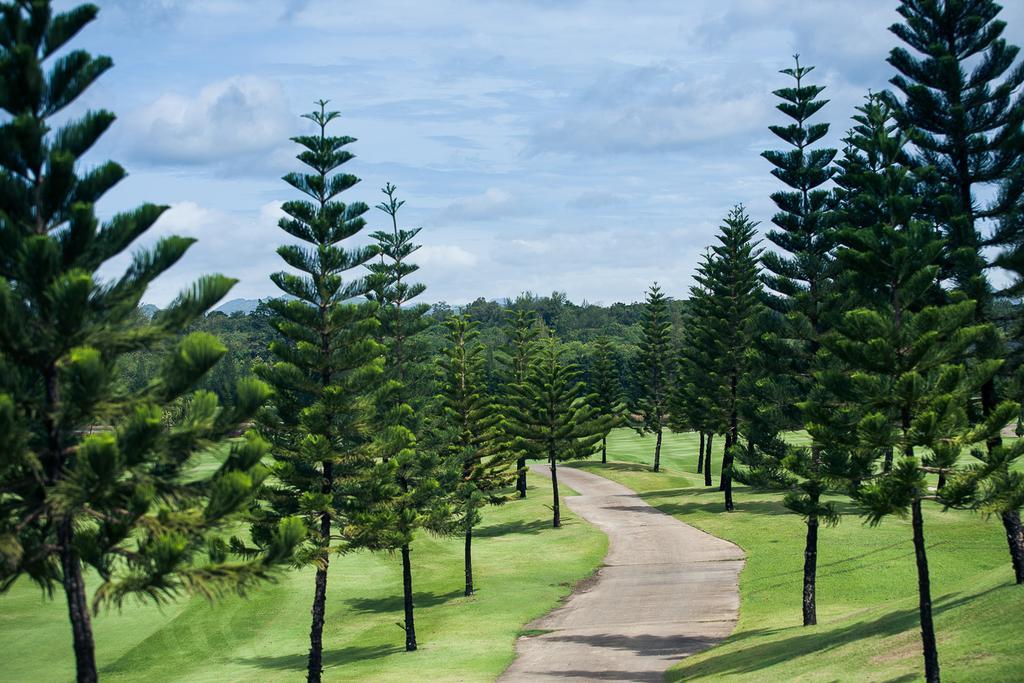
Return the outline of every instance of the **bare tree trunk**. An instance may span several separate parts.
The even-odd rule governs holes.
[[[1024,584],[1024,536],[1019,511],[1001,512],[1001,519],[1005,530],[1013,568],[1016,584]]]
[[[699,452],[697,464],[697,473],[700,474],[703,472],[704,459],[705,441],[705,433],[702,431],[699,432],[700,437],[699,448]]]
[[[553,491],[553,528],[560,528],[560,515],[559,498],[557,476],[557,467],[555,458],[552,454],[550,457],[550,467]]]
[[[660,468],[660,458],[663,435],[663,430],[659,428],[656,433],[656,442],[654,463],[653,470],[655,472],[659,472]]]
[[[519,458],[517,462],[518,477],[517,478],[517,489],[519,494],[519,498],[525,498],[527,494],[526,469],[526,458]]]
[[[936,641],[932,616],[932,603],[930,593],[930,580],[923,529],[923,519],[920,499],[915,498],[912,504],[912,525],[918,577],[919,597],[919,608],[923,650],[925,665],[925,678],[928,683],[940,683],[940,672]]]
[[[98,679],[96,667],[94,643],[83,575],[79,558],[74,549],[72,521],[70,517],[66,517],[59,523],[58,532],[59,551],[62,570],[62,580],[68,604],[69,617],[72,628],[74,650],[76,662],[76,676],[78,683],[95,683]]]
[[[601,463],[607,463],[607,449],[606,444],[607,436],[602,437],[602,447],[601,452],[602,456]]]
[[[731,472],[733,460],[733,449],[735,445],[735,435],[730,432],[726,437],[722,469],[720,479],[721,487],[724,492],[725,511],[730,512],[734,510]]]
[[[320,517],[320,535],[324,550],[321,560],[322,565],[318,567],[315,578],[315,588],[314,599],[311,611],[312,615],[312,621],[310,635],[310,648],[308,660],[307,681],[311,683],[319,683],[322,676],[322,656],[323,644],[322,637],[325,618],[327,584],[329,563],[329,553],[327,549],[330,543],[331,520],[329,512],[324,511]],[[323,473],[322,492],[330,494],[333,489],[333,466],[331,462],[326,461],[322,463]]]
[[[713,485],[711,476],[712,450],[714,433],[709,433],[708,435],[705,455],[704,474],[704,485],[708,487]]]
[[[805,557],[803,579],[803,595],[802,600],[803,626],[816,625],[816,569],[819,521],[815,515],[809,515],[806,521],[807,530],[805,548]],[[813,503],[817,505],[817,499]]]
[[[417,651],[417,646],[414,619],[414,608],[413,599],[412,576],[409,544],[404,544],[401,549],[403,573],[404,613],[405,647],[406,651]]]
[[[471,550],[472,540],[472,510],[467,510],[467,518],[465,532],[464,563],[465,563],[465,596],[470,596],[474,594],[473,576],[472,567],[472,554]]]

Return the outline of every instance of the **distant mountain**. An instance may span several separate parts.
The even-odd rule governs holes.
[[[152,318],[160,309],[156,306],[152,304],[141,304],[139,307],[140,312],[148,318]]]
[[[255,310],[260,302],[260,299],[251,299],[237,298],[228,301],[217,307],[214,311],[224,313],[229,315],[238,312],[249,314]]]

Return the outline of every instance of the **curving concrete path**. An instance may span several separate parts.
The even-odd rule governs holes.
[[[559,481],[579,493],[564,500],[576,514],[603,530],[609,537],[609,549],[602,566],[593,579],[578,588],[562,606],[525,627],[546,632],[540,635],[522,637],[516,642],[517,657],[498,681],[661,681],[667,668],[681,659],[708,648],[728,636],[735,627],[739,608],[738,575],[745,557],[739,547],[689,526],[647,504],[634,491],[603,477],[576,469],[559,467]],[[549,474],[547,466],[534,466],[534,472]]]

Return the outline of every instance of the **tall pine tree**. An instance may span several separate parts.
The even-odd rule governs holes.
[[[698,473],[704,473],[704,486],[712,486],[712,466],[711,459],[714,435],[723,431],[723,388],[718,379],[718,358],[713,351],[716,331],[712,323],[712,292],[706,283],[711,271],[712,253],[707,249],[696,269],[695,285],[691,287],[683,322],[680,345],[677,351],[677,379],[671,394],[671,426],[678,431],[693,429],[699,432]]]
[[[196,456],[221,443],[254,414],[270,393],[265,383],[249,379],[236,384],[234,406],[226,409],[212,392],[192,390],[227,351],[221,343],[206,333],[182,334],[230,290],[235,281],[216,275],[201,278],[154,318],[139,321],[137,307],[149,284],[178,261],[195,240],[165,236],[149,249],[137,249],[124,275],[107,282],[96,271],[147,232],[168,207],[147,204],[100,223],[94,204],[125,177],[124,169],[112,161],[81,169],[79,161],[116,118],[104,109],[69,118],[67,109],[112,65],[110,60],[73,49],[55,57],[98,13],[92,4],[55,14],[49,1],[0,4],[0,106],[6,114],[0,133],[0,492],[0,590],[7,591],[19,577],[27,576],[49,594],[59,585],[66,596],[78,681],[97,681],[93,634],[83,564],[99,575],[92,608],[121,604],[129,595],[161,602],[186,592],[211,597],[228,590],[243,591],[289,557],[304,533],[299,520],[283,519],[263,535],[263,551],[227,534],[246,518],[268,470],[261,464],[267,444],[253,433],[231,443],[228,456],[207,476],[196,475]],[[118,380],[118,361],[145,350],[161,358],[157,376],[129,391]]]
[[[601,453],[602,463],[607,463],[607,437],[611,429],[618,425],[624,412],[623,393],[613,346],[607,337],[601,337],[596,341],[591,362],[589,390],[594,397],[593,404],[600,416],[607,419],[608,429],[602,437],[601,444]]]
[[[607,420],[600,418],[585,394],[580,371],[575,365],[564,361],[556,339],[548,338],[542,343],[535,359],[531,361],[524,382],[515,386],[508,412],[509,434],[521,441],[532,459],[546,459],[550,468],[553,490],[553,527],[561,527],[557,472],[557,462],[587,458],[594,454],[606,429]]]
[[[533,311],[518,309],[509,312],[509,338],[506,347],[499,356],[503,371],[503,399],[507,406],[513,401],[519,387],[525,383],[529,367],[536,356],[540,332],[537,317]],[[529,450],[524,443],[513,438],[512,447],[519,454],[517,460],[517,476],[516,487],[520,498],[525,498],[527,494],[527,486],[526,469]]]
[[[283,179],[306,198],[284,202],[279,227],[294,238],[312,246],[287,245],[276,250],[287,265],[301,273],[277,272],[270,278],[288,297],[267,302],[274,315],[270,322],[280,337],[270,345],[275,362],[257,370],[276,390],[273,404],[262,416],[261,429],[273,446],[275,484],[269,497],[274,515],[302,514],[311,532],[310,542],[302,559],[316,566],[307,677],[311,681],[321,680],[324,623],[330,555],[353,545],[391,547],[381,531],[392,528],[394,520],[369,503],[385,498],[394,479],[394,467],[375,463],[371,447],[374,413],[373,390],[378,386],[383,367],[382,346],[373,339],[379,325],[374,315],[377,306],[374,302],[346,303],[369,292],[370,284],[365,278],[343,279],[344,274],[363,265],[376,254],[374,247],[348,247],[341,245],[364,229],[367,206],[362,202],[344,203],[337,197],[359,181],[354,175],[335,171],[355,156],[344,148],[355,141],[352,137],[326,135],[327,126],[341,114],[326,109],[327,101],[320,101],[316,110],[303,116],[315,123],[316,133],[291,139],[304,149],[297,157],[311,172],[286,174]]]
[[[641,335],[633,371],[637,399],[632,409],[638,419],[635,429],[641,434],[652,434],[656,436],[653,471],[660,471],[660,458],[672,379],[672,364],[671,341],[672,327],[668,309],[668,299],[661,291],[660,287],[655,282],[648,291],[641,324]]]
[[[755,326],[761,305],[761,291],[759,257],[755,235],[756,224],[750,220],[742,206],[737,206],[729,213],[720,229],[719,244],[712,247],[713,256],[706,264],[705,272],[697,276],[698,283],[707,289],[710,294],[708,311],[703,323],[709,330],[711,346],[707,350],[715,360],[714,375],[721,389],[716,393],[723,398],[719,407],[725,439],[720,488],[724,493],[726,511],[733,511],[732,481],[735,452],[741,450],[739,425],[742,406],[746,401],[743,391],[749,384],[751,350],[757,330]]]
[[[1002,8],[991,0],[903,0],[897,10],[904,21],[889,28],[906,46],[892,49],[888,61],[899,73],[890,80],[902,96],[891,98],[900,125],[915,130],[914,142],[922,165],[934,168],[937,177],[930,184],[931,216],[941,227],[946,238],[948,270],[957,287],[977,302],[974,318],[979,322],[994,321],[993,292],[987,273],[989,258],[985,248],[993,242],[1007,242],[1008,234],[985,235],[989,223],[1003,220],[1015,213],[1024,196],[1024,174],[1020,161],[1024,153],[1024,63],[1015,63],[1020,49],[1002,38],[1006,23],[997,18]],[[1024,581],[1024,536],[1018,511],[1005,511],[1001,515],[1018,584]],[[994,326],[989,337],[979,340],[974,356],[981,359],[1004,357],[1003,342]],[[981,387],[981,409],[989,416],[1000,402],[995,378]],[[998,433],[989,445],[991,451],[1000,446]]]
[[[397,489],[388,504],[396,518],[390,534],[400,553],[402,564],[405,645],[406,651],[415,651],[418,646],[415,628],[411,555],[411,545],[417,530],[423,527],[443,533],[450,521],[439,481],[440,463],[434,450],[419,447],[418,438],[422,433],[424,400],[413,391],[414,384],[422,379],[427,353],[420,334],[430,323],[425,316],[430,306],[411,302],[425,290],[425,285],[410,282],[409,278],[419,267],[408,259],[420,247],[413,241],[421,229],[406,230],[399,227],[398,213],[404,202],[397,198],[395,185],[388,183],[382,190],[387,199],[376,207],[390,217],[391,229],[376,231],[370,235],[376,242],[380,260],[367,264],[371,272],[369,297],[378,303],[377,316],[381,323],[377,333],[385,356],[383,382],[377,391],[376,454],[395,468]]]
[[[776,107],[793,121],[789,125],[770,125],[770,130],[791,147],[783,151],[767,151],[762,154],[774,167],[771,173],[790,189],[773,193],[772,198],[780,210],[772,219],[777,227],[765,235],[780,251],[767,251],[762,258],[766,270],[765,283],[774,295],[768,298],[768,304],[783,317],[785,325],[781,333],[788,353],[773,356],[772,392],[791,392],[790,403],[795,404],[810,394],[822,337],[829,328],[829,316],[837,299],[834,285],[833,232],[829,226],[831,194],[821,187],[831,179],[836,149],[813,147],[828,133],[828,123],[810,123],[811,118],[829,101],[817,99],[825,87],[807,84],[806,77],[814,68],[801,66],[797,55],[794,67],[781,72],[794,80],[793,86],[773,91],[782,101]],[[804,481],[789,500],[791,509],[805,517],[808,529],[805,550],[803,625],[816,624],[816,603],[815,588],[818,516],[822,483],[817,481],[820,446],[813,443],[806,463],[798,451],[786,458],[797,467],[794,473]]]
[[[442,356],[438,362],[442,376],[438,398],[441,413],[437,421],[448,472],[449,490],[461,517],[459,525],[464,531],[465,596],[475,593],[472,557],[473,528],[480,522],[480,509],[486,505],[502,504],[508,498],[502,491],[516,480],[515,458],[503,434],[502,416],[492,397],[488,394],[484,374],[484,347],[480,342],[476,324],[465,315],[451,317],[445,322],[446,342]]]

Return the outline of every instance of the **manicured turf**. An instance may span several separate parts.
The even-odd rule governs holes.
[[[717,438],[713,488],[705,489],[696,473],[697,435],[669,434],[662,455],[663,473],[651,473],[654,438],[641,439],[623,429],[610,437],[608,465],[591,462],[581,466],[636,489],[651,503],[689,523],[740,545],[747,554],[747,564],[740,577],[741,613],[737,631],[725,643],[686,660],[670,672],[669,680],[828,681],[911,681],[924,679],[918,627],[916,578],[909,520],[887,519],[878,528],[869,528],[855,515],[846,516],[836,529],[822,528],[819,537],[818,588],[818,626],[800,626],[804,523],[781,505],[782,494],[736,488],[736,512],[725,514],[717,487],[721,445]],[[943,680],[990,682],[1024,680],[1024,653],[1020,645],[1024,628],[1024,587],[1014,586],[1001,523],[966,512],[945,512],[928,503],[925,522]]]
[[[606,551],[606,537],[563,507],[563,529],[550,529],[550,487],[544,478],[531,476],[530,498],[487,510],[475,543],[474,564],[479,593],[473,598],[463,598],[462,539],[439,539],[423,536],[412,545],[420,651],[404,653],[404,634],[396,624],[402,620],[401,569],[399,557],[361,552],[332,560],[325,641],[325,679],[389,681],[492,681],[512,660],[515,637],[523,625],[554,607],[574,583],[594,571]],[[103,613],[95,620],[98,662],[103,680],[196,681],[304,681],[313,583],[311,569],[286,573],[277,584],[264,587],[245,600],[233,596],[214,607],[196,598],[164,608],[129,606],[120,613]],[[0,640],[5,646],[0,661],[0,680],[6,682],[71,680],[74,671],[65,602],[59,592],[53,602],[43,601],[37,588],[23,580],[0,599]]]

